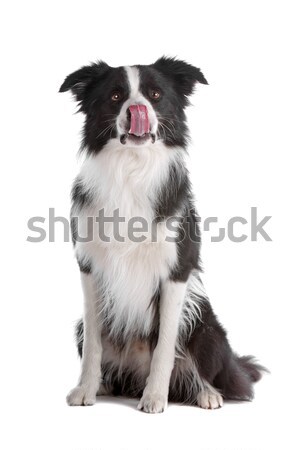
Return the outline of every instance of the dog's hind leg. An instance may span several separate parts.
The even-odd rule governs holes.
[[[198,405],[205,408],[214,408],[222,406],[222,398],[227,399],[243,400],[247,401],[253,399],[253,383],[258,380],[265,369],[257,363],[253,357],[249,356],[239,357],[232,350],[227,338],[225,330],[218,321],[209,302],[202,302],[201,311],[202,315],[193,332],[187,345],[190,354],[198,370],[200,379],[204,381],[204,389],[200,389],[197,398]]]
[[[202,382],[203,386],[197,396],[197,403],[201,408],[208,409],[215,409],[220,408],[223,404],[223,398],[221,394],[212,386],[205,380],[202,379]]]
[[[187,352],[184,356],[179,356],[176,360],[171,379],[169,397],[171,401],[173,401],[185,404],[197,405],[205,409],[215,409],[221,407],[223,404],[223,398],[220,392],[214,387],[204,378],[200,374],[196,364],[191,355]]]

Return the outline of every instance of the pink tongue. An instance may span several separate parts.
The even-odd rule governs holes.
[[[132,105],[128,108],[130,109],[131,117],[131,121],[129,133],[137,136],[141,136],[145,134],[149,133],[150,129],[149,119],[148,116],[147,107],[144,105]]]

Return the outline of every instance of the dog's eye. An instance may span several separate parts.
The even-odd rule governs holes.
[[[161,96],[161,94],[159,90],[155,89],[150,89],[149,92],[149,97],[154,100],[158,100]]]
[[[122,97],[120,92],[114,92],[111,97],[112,101],[116,102],[120,101]]]

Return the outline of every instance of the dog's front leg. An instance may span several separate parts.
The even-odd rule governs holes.
[[[102,354],[101,333],[101,327],[97,311],[97,299],[95,282],[92,274],[86,274],[82,272],[81,276],[84,299],[84,331],[83,350],[81,372],[80,378],[78,384],[67,396],[67,403],[70,405],[91,405],[95,403],[96,399],[96,394],[99,388],[101,377],[101,358]]]
[[[142,397],[138,405],[138,409],[142,410],[149,413],[155,413],[162,412],[165,408],[167,404],[170,378],[174,366],[176,341],[178,333],[179,321],[186,290],[187,283],[183,282],[176,282],[168,280],[163,283],[161,293],[159,311],[160,322],[159,329],[159,335],[157,345],[154,351],[151,363],[150,372]]]

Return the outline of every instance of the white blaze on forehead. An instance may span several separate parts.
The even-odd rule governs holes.
[[[119,114],[117,120],[117,130],[119,135],[123,135],[128,132],[127,127],[127,122],[128,120],[127,115],[128,109],[132,105],[144,105],[147,109],[150,128],[152,134],[157,133],[158,121],[155,112],[151,104],[147,98],[143,94],[140,90],[140,72],[138,66],[123,66],[126,74],[129,88],[129,96],[122,106]]]
[[[125,69],[127,75],[130,91],[130,97],[135,97],[139,95],[140,79],[140,75],[139,70],[137,67],[133,66],[126,66]]]

